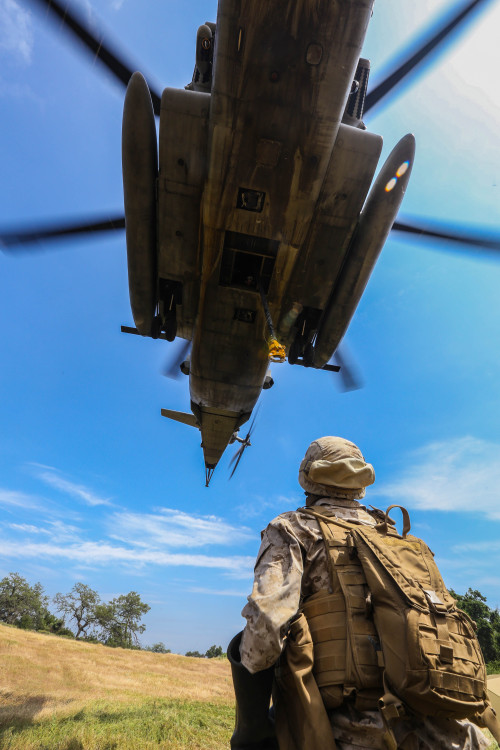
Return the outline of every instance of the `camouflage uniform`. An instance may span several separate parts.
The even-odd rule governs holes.
[[[297,512],[286,512],[274,519],[262,533],[262,541],[255,568],[255,578],[252,592],[241,614],[247,619],[240,647],[241,662],[252,674],[272,666],[282,651],[289,624],[296,614],[302,601],[321,589],[330,588],[325,547],[317,521],[313,518]],[[426,718],[421,720],[400,719],[395,728],[395,734],[400,748],[406,750],[484,750],[490,745],[480,730],[468,721],[451,721]],[[384,747],[382,740],[384,729],[379,711],[358,712],[349,702],[329,713],[334,734],[339,750],[359,750]],[[373,526],[376,522],[373,515],[353,497],[364,496],[364,489],[358,490],[320,485],[329,497],[309,496],[308,505],[324,507],[342,519],[354,519]],[[312,483],[299,475],[299,481],[309,491]]]

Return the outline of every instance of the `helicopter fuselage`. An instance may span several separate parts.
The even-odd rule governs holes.
[[[383,139],[365,130],[361,118],[369,64],[359,57],[373,6],[373,0],[291,0],[284,6],[261,0],[219,0],[217,23],[201,26],[197,38],[197,69],[188,90],[164,89],[161,102],[158,173],[155,172],[156,140],[152,110],[146,103],[146,82],[136,73],[128,87],[124,116],[124,183],[131,304],[137,328],[141,334],[193,339],[189,370],[191,407],[201,434],[207,470],[213,470],[235,430],[248,420],[262,390],[269,364],[269,330],[262,301],[262,294],[289,359],[321,368],[334,352],[348,324],[398,210],[410,171],[406,168],[394,190],[387,191],[382,183],[370,203],[377,207],[364,222],[361,213],[379,158]],[[413,161],[413,143],[407,140],[384,169],[390,175],[403,163]]]

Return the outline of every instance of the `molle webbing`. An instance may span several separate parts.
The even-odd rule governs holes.
[[[329,709],[341,704],[347,695],[356,694],[356,706],[361,709],[376,708],[378,699],[383,692],[381,670],[382,666],[380,644],[371,614],[369,592],[363,570],[357,558],[350,555],[347,537],[353,525],[332,519],[308,509],[308,513],[315,516],[319,523],[326,548],[331,590],[321,590],[310,597],[302,604],[302,610],[307,619],[314,645],[314,674],[326,705]]]

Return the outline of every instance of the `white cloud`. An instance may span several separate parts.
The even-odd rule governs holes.
[[[75,483],[65,479],[53,470],[37,471],[37,477],[45,483],[80,500],[82,500],[88,505],[93,507],[101,505],[112,506],[110,499],[101,497],[85,486],[80,484]]]
[[[31,534],[51,534],[47,529],[40,528],[33,525],[27,524],[19,524],[11,523],[13,524],[8,524],[8,528],[21,532]]]
[[[280,513],[290,510],[295,510],[303,501],[302,499],[292,498],[281,496],[270,498],[260,496],[256,496],[244,505],[234,507],[236,511],[242,519],[249,520],[263,517],[268,521]]]
[[[14,491],[2,488],[0,488],[0,506],[9,506],[31,510],[40,510],[40,504],[38,500],[32,496],[22,492]]]
[[[34,39],[30,13],[24,9],[14,0],[0,0],[0,51],[4,51],[11,54],[14,58],[26,64],[31,62]]]
[[[377,488],[370,488],[370,496],[379,495],[416,509],[461,512],[482,514],[493,520],[500,520],[500,445],[469,436],[430,444],[416,451],[408,457],[407,466],[401,473],[399,477]]]
[[[220,570],[230,579],[249,579],[252,574],[254,558],[242,555],[192,554],[192,549],[217,545],[236,546],[253,539],[253,533],[247,528],[235,526],[214,515],[192,515],[176,509],[161,508],[151,513],[120,511],[110,512],[104,519],[108,535],[97,540],[91,539],[83,527],[69,524],[66,519],[46,517],[43,522],[25,522],[25,509],[35,507],[39,511],[47,511],[46,502],[34,505],[31,497],[18,492],[0,489],[0,505],[11,505],[13,510],[22,510],[22,518],[5,526],[12,533],[0,543],[0,558],[9,558],[41,561],[45,559],[55,565],[65,561],[77,566],[120,566],[132,573],[139,573],[147,566],[207,568]],[[84,500],[88,505],[111,504],[86,488],[62,478],[56,470],[37,466],[35,475],[47,484]]]
[[[215,516],[196,516],[177,510],[164,508],[153,514],[141,514],[129,512],[123,512],[115,513],[110,519],[110,527],[113,532],[112,537],[140,547],[158,546],[163,547],[183,547],[192,548],[210,544],[233,545],[245,542],[253,538],[253,534],[248,529],[235,527]]]
[[[114,546],[106,542],[84,542],[67,546],[61,546],[50,543],[27,543],[20,545],[14,542],[3,540],[0,545],[0,556],[7,558],[37,559],[68,560],[74,562],[97,564],[101,565],[127,563],[137,566],[152,564],[167,567],[175,567],[182,566],[219,569],[232,574],[250,576],[252,571],[254,560],[250,557],[240,556],[228,557],[177,553],[173,554],[154,549],[144,550],[131,549],[119,546]]]
[[[51,543],[65,543],[81,541],[81,535],[80,530],[76,527],[59,520],[54,521],[48,521],[45,527],[32,524],[22,523],[10,523],[6,527],[25,535],[38,535],[42,534],[50,537]]]
[[[81,533],[78,528],[62,521],[50,521],[47,531],[50,534],[52,542],[56,542],[60,543],[67,542],[73,542],[80,541],[81,537]]]
[[[38,469],[47,470],[52,472],[56,472],[59,470],[55,467],[50,465],[38,463],[39,462],[30,462],[26,465],[29,467],[34,467]]]
[[[188,590],[189,592],[199,594],[205,594],[211,596],[229,596],[241,598],[245,599],[249,593],[249,591],[244,592],[236,590],[216,590],[198,587],[189,587]]]
[[[460,553],[470,551],[483,553],[500,552],[500,539],[495,541],[486,541],[469,543],[465,542],[452,547],[452,551]]]

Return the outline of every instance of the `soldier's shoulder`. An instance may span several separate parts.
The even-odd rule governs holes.
[[[268,536],[273,533],[278,533],[284,536],[294,536],[300,539],[305,536],[316,536],[319,528],[317,521],[314,517],[300,509],[297,510],[284,512],[273,519],[269,524],[267,528]]]
[[[298,508],[300,509],[294,510],[286,511],[280,514],[270,521],[270,525],[278,525],[284,523],[293,523],[304,518],[306,513],[302,512],[306,509]]]

